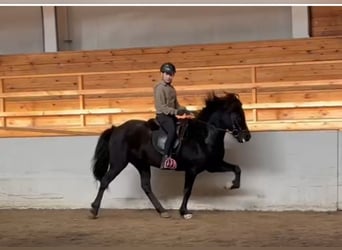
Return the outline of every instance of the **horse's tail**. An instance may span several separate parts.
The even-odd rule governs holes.
[[[114,126],[103,131],[99,138],[97,143],[93,160],[92,170],[94,175],[95,179],[101,181],[101,180],[108,170],[109,162],[109,140],[111,135],[114,128]]]

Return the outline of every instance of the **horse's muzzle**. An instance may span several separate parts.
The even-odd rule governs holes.
[[[241,130],[240,132],[233,136],[238,140],[238,142],[242,143],[247,142],[251,139],[251,135],[249,131],[247,130]]]

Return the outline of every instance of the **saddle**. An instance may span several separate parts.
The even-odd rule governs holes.
[[[165,131],[160,127],[158,121],[154,118],[153,121],[158,127],[154,126],[154,130],[152,130],[152,144],[157,151],[162,154],[164,154],[164,150],[167,137],[167,135]],[[188,125],[188,120],[181,120],[176,122],[176,131],[177,137],[173,145],[173,149],[172,153],[173,155],[177,155],[181,147],[182,141],[185,135]]]

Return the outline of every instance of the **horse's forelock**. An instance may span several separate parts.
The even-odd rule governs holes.
[[[207,120],[212,113],[220,109],[231,109],[235,107],[241,106],[241,103],[239,99],[237,94],[233,93],[229,93],[225,92],[225,95],[221,96],[217,96],[214,92],[210,92],[207,96],[205,100],[205,107],[199,112],[198,117],[200,117],[200,119]]]

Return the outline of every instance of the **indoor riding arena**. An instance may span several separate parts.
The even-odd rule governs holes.
[[[6,24],[7,30],[0,29],[1,43],[0,70],[0,247],[102,247],[111,246],[136,247],[341,247],[342,243],[341,231],[342,183],[342,26],[338,25],[342,12],[340,6],[167,6],[144,7],[139,6],[0,6],[0,23]],[[146,137],[151,146],[152,124],[159,128],[153,119],[156,114],[153,96],[153,86],[161,81],[160,65],[171,61],[177,68],[172,84],[176,90],[179,103],[195,114],[182,140],[180,155],[189,166],[199,164],[199,160],[187,158],[186,145],[199,141],[203,142],[200,147],[218,155],[222,145],[223,159],[209,161],[205,170],[197,175],[191,166],[182,171],[158,169],[161,153],[157,158],[158,166],[149,168],[137,158],[113,172],[112,167],[125,159],[122,150]],[[128,142],[117,139],[134,133],[129,128],[120,134],[124,122],[150,121],[142,126],[150,132],[136,136]],[[251,138],[239,139],[240,125],[245,119]],[[95,152],[103,160],[101,174],[95,171],[99,158],[94,156]],[[236,107],[244,109],[239,119],[232,115]],[[127,154],[132,158],[139,149],[130,148]],[[198,133],[198,138],[190,137],[200,128],[208,134]],[[222,134],[220,143],[209,144]],[[234,106],[228,96],[243,105]],[[209,114],[206,121],[199,119],[204,113]],[[154,161],[144,154],[141,159]],[[107,180],[110,186],[103,191]],[[199,146],[187,147],[195,151]],[[228,120],[234,124],[231,130]]]

